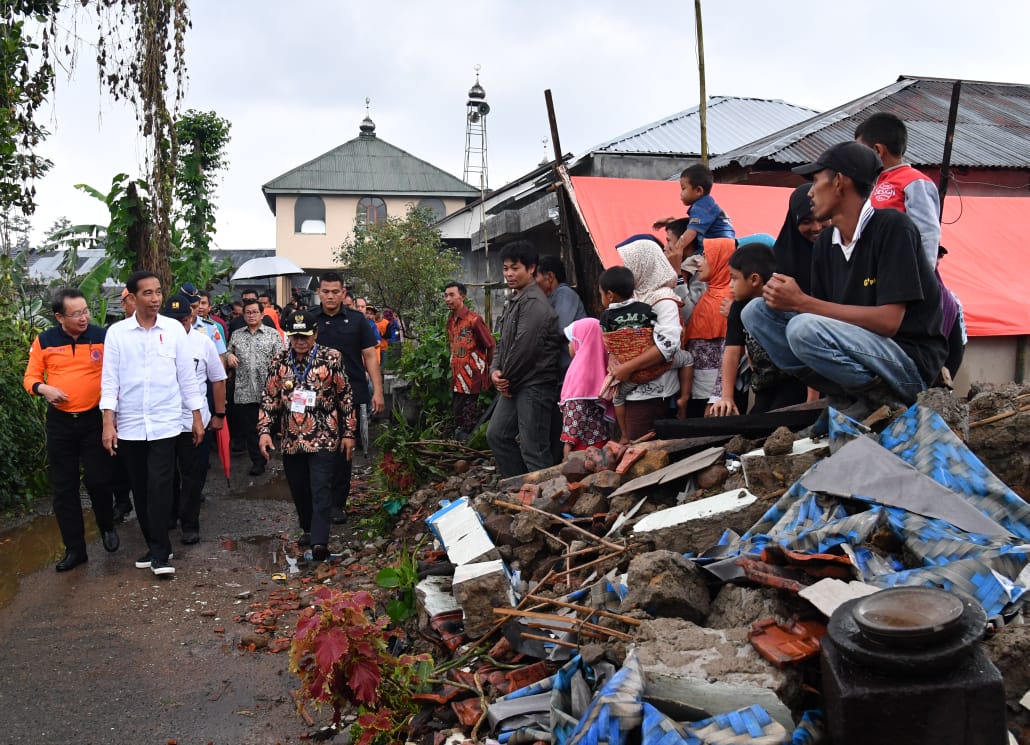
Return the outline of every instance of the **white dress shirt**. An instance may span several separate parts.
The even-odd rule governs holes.
[[[206,385],[209,380],[211,383],[227,380],[227,374],[221,362],[216,346],[209,336],[203,331],[195,327],[187,335],[187,349],[192,360],[198,386],[202,399],[201,416],[205,429],[210,422],[211,416],[206,395]],[[191,432],[193,420],[192,411],[183,404],[182,413],[182,432]]]
[[[158,314],[154,325],[148,329],[140,326],[135,315],[114,324],[107,330],[102,376],[100,410],[114,410],[118,439],[138,441],[153,441],[177,436],[182,430],[182,410],[200,410],[204,404],[204,397],[198,387],[192,359],[187,344],[187,335],[180,322]]]

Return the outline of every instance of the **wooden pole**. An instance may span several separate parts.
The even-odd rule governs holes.
[[[950,174],[950,163],[957,117],[961,88],[961,80],[956,80],[953,86],[943,152],[940,174],[940,181],[938,186],[941,215],[943,215],[944,203],[948,187],[948,182]]]
[[[705,76],[702,19],[701,0],[695,0],[695,19],[697,46],[700,95],[699,116],[700,121],[701,163],[708,165],[707,116],[706,85]]]

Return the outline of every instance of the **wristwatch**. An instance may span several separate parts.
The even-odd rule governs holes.
[[[215,412],[210,415],[213,417],[219,417],[224,418],[225,416],[225,412]]]

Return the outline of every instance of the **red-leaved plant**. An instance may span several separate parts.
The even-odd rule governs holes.
[[[333,706],[333,724],[339,728],[343,708],[349,703],[358,708],[354,734],[354,745],[393,745],[401,743],[409,721],[418,709],[410,697],[425,681],[432,668],[432,658],[428,655],[393,655],[389,653],[389,638],[403,635],[400,630],[389,628],[389,618],[375,616],[373,596],[367,592],[343,592],[322,586],[315,591],[313,604],[302,612],[291,647],[290,671],[298,676],[301,682],[300,706],[310,699],[316,707],[326,704]]]

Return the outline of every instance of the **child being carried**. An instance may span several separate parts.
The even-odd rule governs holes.
[[[639,385],[653,381],[672,368],[679,369],[680,395],[677,401],[678,415],[683,416],[690,393],[688,372],[693,363],[691,354],[680,348],[671,359],[633,373],[629,381],[618,383],[611,374],[613,368],[638,356],[656,344],[654,339],[656,315],[649,304],[632,299],[635,283],[633,274],[627,267],[617,266],[604,270],[599,279],[601,298],[605,311],[599,316],[604,345],[609,354],[608,366],[609,372],[599,398],[612,401],[621,433],[625,432],[625,403],[627,395]],[[620,442],[628,442],[623,434]]]

